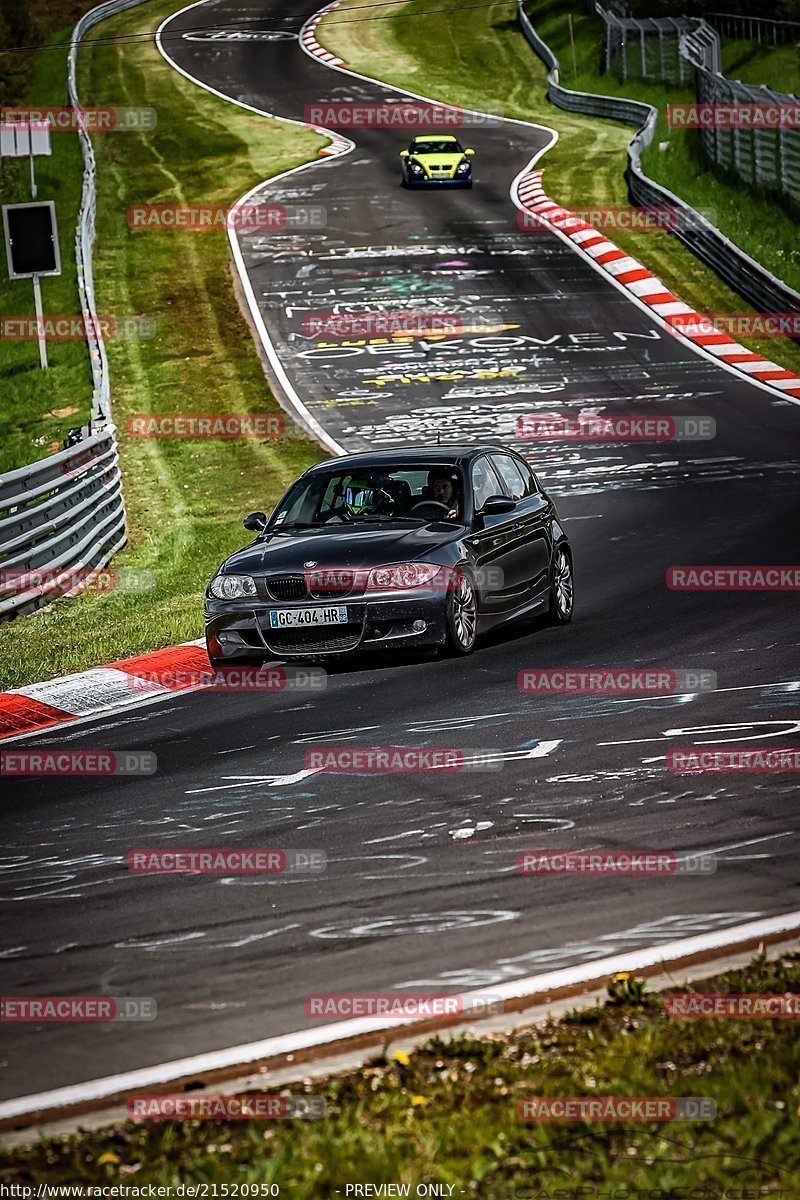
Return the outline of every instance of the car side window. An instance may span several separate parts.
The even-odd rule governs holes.
[[[511,456],[514,463],[522,475],[525,482],[525,488],[524,497],[541,494],[542,489],[535,475],[527,463],[522,459],[515,456]]]
[[[471,476],[473,492],[474,509],[477,513],[491,495],[503,495],[502,486],[487,457],[482,456],[473,463],[471,470]]]
[[[506,454],[492,454],[491,460],[507,487],[508,493],[513,499],[518,500],[529,494],[526,489],[526,481],[516,461]]]

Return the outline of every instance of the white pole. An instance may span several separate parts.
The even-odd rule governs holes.
[[[45,370],[48,366],[46,346],[46,341],[44,331],[44,321],[40,282],[39,275],[33,275],[33,282],[39,347],[40,367]]]
[[[36,200],[37,194],[37,188],[35,180],[34,163],[34,156],[31,148],[30,157],[30,173],[31,193],[32,199]]]
[[[569,31],[572,53],[574,75],[574,79],[577,81],[578,74],[577,72],[576,55],[574,38],[572,16],[571,11],[568,15]]]

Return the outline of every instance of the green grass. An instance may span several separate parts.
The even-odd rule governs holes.
[[[800,250],[796,232],[800,206],[793,205],[787,197],[754,190],[710,162],[702,149],[697,131],[669,129],[665,112],[667,103],[696,102],[695,92],[687,87],[629,78],[625,83],[613,73],[599,74],[599,62],[602,43],[602,22],[595,14],[573,13],[578,75],[574,76],[566,7],[562,0],[537,0],[527,8],[538,31],[556,55],[561,63],[563,85],[578,90],[624,96],[650,103],[660,110],[655,139],[642,156],[644,172],[698,209],[714,211],[714,222],[721,232],[792,287],[800,289]],[[638,58],[638,46],[628,53],[630,68]],[[748,306],[740,303],[737,311],[749,311]],[[777,79],[772,72],[766,78]],[[771,354],[778,353],[773,344]]]
[[[142,315],[156,320],[154,339],[108,342],[114,413],[120,436],[130,546],[114,558],[114,566],[155,572],[156,590],[145,594],[101,593],[58,601],[48,609],[0,626],[0,686],[16,686],[202,635],[202,590],[219,562],[248,538],[239,525],[243,514],[255,508],[269,509],[294,476],[320,457],[319,446],[300,436],[271,440],[157,440],[127,437],[125,419],[132,413],[220,412],[265,413],[281,411],[268,386],[249,329],[234,295],[230,254],[225,232],[131,231],[127,224],[127,207],[134,203],[231,203],[259,180],[314,158],[325,140],[309,131],[247,113],[204,92],[167,67],[151,40],[81,50],[79,87],[83,102],[156,107],[159,121],[154,133],[100,133],[93,138],[99,166],[99,199],[95,277],[99,312]],[[153,30],[174,7],[174,0],[161,0],[104,23],[104,35]]]
[[[4,340],[0,342],[0,387],[3,399],[0,409],[0,472],[12,470],[60,449],[68,428],[86,423],[90,411],[92,387],[87,350],[84,341],[48,341],[49,370],[40,370],[37,342]],[[76,283],[74,233],[80,201],[83,164],[77,134],[64,132],[51,135],[52,156],[36,158],[37,200],[55,200],[62,271],[61,276],[43,278],[41,284],[45,316],[79,316],[81,309]],[[67,55],[62,48],[41,51],[32,67],[34,80],[25,100],[25,104],[63,104]],[[4,263],[0,276],[0,311],[6,316],[34,317],[35,313],[31,280],[9,281]],[[14,159],[2,161],[3,203],[22,203],[31,201],[28,159]],[[51,40],[63,41],[63,32]]]
[[[441,100],[546,124],[558,130],[559,140],[541,161],[545,190],[557,201],[573,208],[626,206],[629,202],[623,175],[631,127],[570,114],[551,105],[546,98],[546,70],[519,31],[514,0],[503,0],[455,19],[459,0],[439,0],[433,13],[427,0],[412,0],[401,8],[375,9],[376,20],[351,19],[360,0],[346,1],[317,28],[319,40],[358,71]],[[674,238],[665,233],[614,230],[613,241],[648,266],[676,294],[699,311],[709,313],[753,312],[750,306]],[[573,84],[566,11],[549,0],[545,17],[536,24],[560,57],[566,87]],[[592,24],[599,19],[573,13],[580,87],[585,87],[591,66],[599,56]],[[736,338],[758,353],[800,373],[800,346],[785,338],[747,338]],[[708,175],[709,195],[686,196],[691,202],[720,210],[720,185]],[[630,85],[635,98],[646,98],[649,87]],[[737,188],[737,212],[754,206],[741,204],[742,192]],[[796,246],[795,226],[791,222],[792,236],[786,246]]]
[[[761,45],[756,41],[733,39],[726,37],[722,38],[723,73],[729,78],[757,85],[767,82],[774,90],[800,96],[800,27],[796,31],[797,39],[795,43],[768,47]]]
[[[285,1090],[324,1097],[327,1116],[317,1122],[200,1121],[134,1123],[6,1152],[0,1182],[146,1185],[278,1183],[281,1195],[297,1200],[344,1196],[347,1183],[409,1184],[411,1197],[420,1182],[453,1185],[453,1194],[492,1200],[593,1196],[592,1185],[619,1196],[800,1196],[800,1141],[797,1130],[800,1095],[800,1040],[792,1020],[683,1020],[667,1017],[659,994],[645,995],[641,1004],[609,1002],[503,1038],[435,1037],[411,1055],[386,1053],[362,1070]],[[702,1096],[716,1100],[718,1117],[710,1121],[665,1124],[536,1124],[518,1119],[517,1102],[525,1096]],[[743,969],[692,986],[700,993],[782,993],[800,991],[800,956],[792,955],[771,964],[759,959]]]

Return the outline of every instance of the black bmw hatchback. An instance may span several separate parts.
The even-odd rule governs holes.
[[[251,665],[273,657],[316,658],[381,647],[447,647],[453,654],[470,654],[479,635],[502,623],[548,612],[553,623],[569,623],[573,607],[572,553],[554,504],[524,459],[500,445],[412,447],[358,454],[325,461],[309,469],[292,485],[269,518],[257,511],[244,519],[245,528],[257,534],[254,543],[228,557],[210,583],[205,596],[206,638],[211,665]]]

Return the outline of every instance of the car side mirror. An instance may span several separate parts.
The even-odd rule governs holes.
[[[484,516],[495,515],[500,515],[508,513],[515,509],[517,502],[511,498],[499,495],[491,495],[485,502],[480,511],[480,515]]]
[[[469,157],[473,157],[475,154],[475,150],[470,148],[464,150],[464,154]]]
[[[409,151],[404,149],[400,153],[400,157],[405,159],[409,157]]]
[[[265,513],[258,511],[249,514],[244,518],[243,523],[244,528],[250,531],[256,532],[260,532],[264,530],[267,524],[267,518]]]

